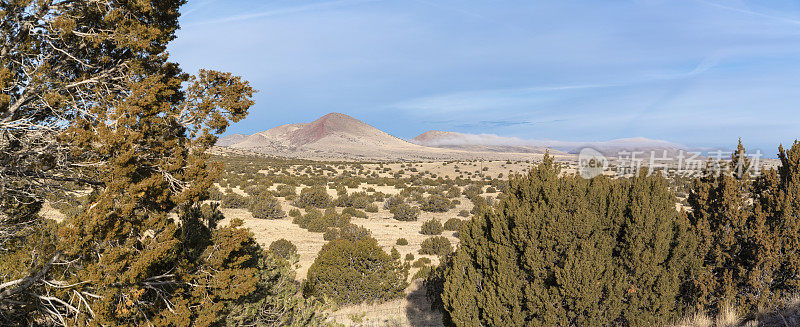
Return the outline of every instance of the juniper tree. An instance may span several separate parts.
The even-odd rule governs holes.
[[[308,276],[304,286],[304,294],[331,298],[336,304],[352,304],[365,302],[382,301],[402,297],[407,284],[408,266],[401,263],[399,258],[394,259],[381,248],[373,237],[368,235],[364,237],[360,236],[354,239],[346,237],[337,238],[325,244],[320,251],[308,271]]]
[[[263,285],[258,273],[260,249],[250,233],[235,224],[215,229],[215,219],[204,215],[197,204],[206,199],[220,167],[208,161],[207,151],[229,124],[245,117],[254,91],[247,82],[230,74],[203,70],[191,77],[170,61],[165,49],[178,27],[180,1],[155,0],[145,1],[94,0],[88,1],[23,0],[0,2],[0,38],[4,38],[0,54],[0,164],[0,263],[0,318],[4,324],[135,325],[145,323],[156,325],[201,326],[220,324],[232,307],[252,302],[252,295]],[[58,225],[40,220],[36,213],[45,195],[67,180],[68,187],[90,190],[82,209]],[[180,225],[167,215],[176,212]]]
[[[748,271],[749,231],[750,227],[748,222],[752,219],[752,206],[748,200],[751,185],[745,167],[739,171],[736,167],[747,162],[746,152],[740,140],[737,150],[733,155],[730,162],[709,162],[709,166],[714,167],[731,168],[717,171],[707,167],[702,177],[696,180],[687,200],[692,210],[689,216],[699,243],[697,251],[705,269],[698,271],[694,279],[693,292],[697,302],[697,309],[715,312],[727,305],[738,306],[737,301],[741,299],[738,295],[742,292]]]
[[[691,259],[692,239],[687,231],[687,218],[674,209],[675,200],[662,177],[642,177],[629,180],[614,180],[604,177],[586,180],[573,176],[559,177],[559,166],[547,155],[542,163],[532,169],[527,176],[514,176],[509,181],[507,193],[496,207],[480,206],[475,217],[461,229],[459,246],[444,274],[441,297],[447,318],[457,325],[571,325],[582,326],[605,325],[628,325],[641,326],[663,323],[680,316],[686,310],[680,297],[684,274]]]
[[[695,271],[693,286],[688,289],[691,297],[695,298],[697,308],[714,313],[724,306],[732,307],[741,315],[750,315],[763,310],[774,309],[787,298],[800,290],[797,280],[800,269],[800,257],[796,249],[800,239],[800,225],[798,215],[800,182],[797,171],[800,166],[800,147],[796,142],[789,151],[779,148],[780,167],[778,171],[772,170],[756,171],[757,167],[751,167],[741,140],[729,163],[729,172],[716,175],[708,174],[696,182],[690,194],[688,202],[692,208],[690,218],[696,235],[699,240],[698,255],[703,261],[703,269]],[[751,178],[750,173],[760,172],[756,178]]]

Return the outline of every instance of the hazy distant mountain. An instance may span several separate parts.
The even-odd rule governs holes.
[[[665,150],[668,155],[674,157],[681,150],[688,150],[684,146],[666,141],[649,139],[641,137],[621,139],[599,142],[583,142],[548,140],[534,140],[511,137],[506,137],[489,134],[472,134],[438,131],[429,131],[415,137],[410,141],[416,144],[433,147],[468,150],[484,149],[484,151],[513,152],[542,153],[549,148],[552,153],[559,151],[575,154],[579,153],[581,149],[589,147],[598,151],[604,155],[614,157],[623,152],[644,152],[649,156],[651,152],[655,152],[657,156],[662,155]],[[642,154],[638,154],[638,158],[643,158]]]
[[[278,156],[336,160],[438,160],[483,158],[488,159],[530,159],[534,157],[524,154],[494,153],[489,150],[462,151],[457,149],[445,149],[422,146],[393,136],[350,116],[339,113],[330,113],[310,123],[289,124],[280,126],[244,137],[236,136],[221,138],[217,145]]]
[[[410,140],[413,143],[424,146],[472,151],[510,152],[521,153],[533,153],[542,154],[549,149],[552,154],[560,153],[560,151],[544,146],[538,146],[529,144],[525,144],[524,140],[519,139],[486,134],[480,135],[440,131],[428,131]]]
[[[460,160],[464,159],[517,160],[525,160],[540,157],[547,149],[553,155],[568,156],[577,153],[583,148],[590,147],[608,156],[615,156],[621,151],[639,151],[644,152],[657,151],[659,156],[664,149],[673,157],[682,146],[664,141],[641,138],[622,139],[603,142],[579,142],[530,140],[486,134],[472,134],[438,131],[428,131],[408,141],[393,136],[359,120],[341,113],[330,113],[310,123],[301,123],[284,125],[250,135],[235,134],[221,138],[216,145],[235,149],[239,149],[276,156],[331,160]]]
[[[657,140],[639,137],[629,138],[619,139],[602,142],[595,142],[579,143],[572,147],[566,152],[573,153],[578,153],[582,149],[587,147],[592,148],[607,156],[630,155],[623,152],[641,152],[648,157],[654,152],[656,158],[663,157],[665,150],[668,157],[674,158],[681,151],[689,151],[692,150],[682,145],[661,140]],[[637,158],[644,158],[641,153]]]

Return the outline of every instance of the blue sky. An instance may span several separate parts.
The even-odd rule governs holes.
[[[428,130],[485,133],[541,140],[596,141],[639,136],[697,146],[731,146],[742,136],[746,145],[772,155],[779,143],[788,144],[800,136],[800,1],[645,0],[631,1],[485,1],[414,0],[399,1],[355,0],[313,1],[191,0],[182,10],[181,29],[170,47],[171,57],[190,73],[204,67],[243,75],[259,92],[249,117],[231,128],[228,132],[249,134],[287,123],[307,122],[329,112],[346,113],[401,138],[410,138]]]

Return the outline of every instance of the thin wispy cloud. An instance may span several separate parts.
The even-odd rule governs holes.
[[[711,1],[697,0],[700,2],[712,6],[726,10],[765,18],[776,21],[794,25],[800,25],[800,20],[788,17],[779,16],[756,11],[751,10],[743,8],[734,7],[719,3]]]
[[[186,10],[181,12],[181,15],[184,17],[191,15],[191,14],[196,12],[201,9],[206,7],[211,4],[218,0],[206,0],[195,4],[191,6]]]
[[[370,2],[379,1],[377,0],[340,0],[336,1],[330,1],[290,7],[271,9],[255,13],[236,15],[220,18],[196,22],[188,24],[186,27],[199,26],[197,25],[221,24],[245,21],[268,17],[324,10],[349,6]]]

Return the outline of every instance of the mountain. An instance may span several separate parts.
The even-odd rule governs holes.
[[[579,142],[523,139],[514,137],[506,137],[489,134],[471,134],[441,131],[427,131],[408,141],[393,136],[357,119],[341,113],[330,113],[312,122],[284,125],[250,135],[234,134],[219,139],[217,146],[283,157],[291,157],[322,160],[411,161],[438,160],[464,160],[477,159],[500,160],[525,160],[539,158],[546,150],[554,155],[573,158],[582,148],[590,147],[609,157],[616,157],[623,151],[634,152],[644,152],[636,158],[649,157],[652,150],[656,156],[661,156],[665,150],[672,158],[684,147],[665,141],[642,138],[621,139],[602,142]]]
[[[650,157],[651,153],[654,153],[656,158],[663,157],[663,153],[666,151],[668,156],[673,158],[677,156],[680,151],[693,151],[682,145],[662,140],[657,140],[640,137],[619,139],[602,142],[592,142],[576,144],[567,152],[575,154],[579,153],[581,149],[589,147],[594,149],[606,156],[616,157],[627,152],[643,152],[636,156],[639,158]]]
[[[542,153],[548,149],[552,154],[561,151],[572,154],[577,154],[584,148],[592,148],[606,156],[616,157],[625,152],[642,152],[649,156],[651,152],[655,152],[656,156],[663,155],[663,151],[667,151],[668,155],[674,157],[680,150],[689,151],[684,146],[666,141],[649,139],[641,137],[620,139],[598,142],[582,142],[547,140],[535,140],[512,137],[506,137],[490,134],[472,134],[438,131],[429,131],[419,135],[410,141],[416,144],[431,147],[477,151],[475,150],[505,152]]]
[[[423,146],[395,137],[357,119],[341,113],[330,113],[310,123],[304,123],[284,125],[243,137],[231,136],[220,139],[217,145],[238,149],[278,156],[330,160],[439,160],[484,158],[491,159],[531,159],[531,156],[522,154],[493,153],[489,151],[464,151],[457,149],[443,149]]]
[[[533,153],[542,154],[549,150],[553,154],[561,152],[544,146],[539,146],[527,144],[521,139],[505,137],[501,137],[496,135],[486,134],[477,135],[454,132],[436,131],[428,131],[417,136],[409,141],[415,144],[431,147],[454,149],[469,151],[481,151],[511,153]]]
[[[242,134],[232,134],[227,136],[219,138],[216,143],[217,146],[226,147],[234,144],[239,142],[248,137],[248,135]]]

